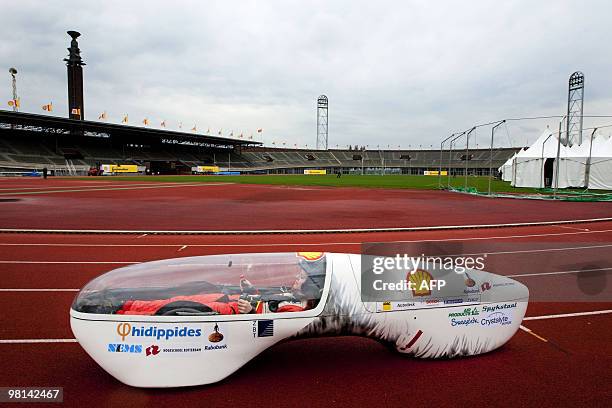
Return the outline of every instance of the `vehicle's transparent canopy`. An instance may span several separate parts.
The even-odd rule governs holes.
[[[170,315],[232,314],[237,313],[236,302],[240,299],[245,299],[254,304],[265,302],[318,302],[325,284],[327,262],[325,254],[317,252],[292,253],[236,254],[191,257],[141,263],[113,270],[89,282],[81,291],[73,303],[73,309],[79,312],[113,314]]]

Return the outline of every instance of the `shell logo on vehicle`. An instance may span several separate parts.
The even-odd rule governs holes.
[[[320,259],[324,256],[324,252],[299,252],[298,251],[297,256],[302,258],[308,261],[315,261]]]
[[[430,296],[431,294],[430,283],[433,278],[431,274],[424,270],[418,269],[416,272],[408,274],[408,279],[411,284],[413,296]],[[423,282],[427,282],[424,286]]]

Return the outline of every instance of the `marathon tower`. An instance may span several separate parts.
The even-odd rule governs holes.
[[[69,118],[81,120],[84,119],[83,77],[82,65],[86,65],[81,58],[77,40],[81,33],[74,31],[67,31],[68,35],[72,38],[70,48],[68,48],[69,54],[68,58],[64,59],[67,65],[68,85],[68,108]]]

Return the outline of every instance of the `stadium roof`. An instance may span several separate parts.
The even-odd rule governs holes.
[[[192,133],[125,125],[85,120],[78,120],[46,115],[0,110],[0,129],[16,129],[28,131],[34,131],[57,134],[80,134],[107,137],[147,137],[163,139],[171,139],[189,142],[194,142],[215,145],[250,145],[254,146],[261,145],[261,142]]]

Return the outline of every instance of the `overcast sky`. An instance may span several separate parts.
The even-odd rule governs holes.
[[[250,134],[263,127],[264,142],[314,147],[316,139],[316,99],[321,93],[329,96],[329,144],[407,147],[437,145],[447,135],[484,122],[512,117],[565,114],[568,76],[578,69],[586,75],[585,115],[612,115],[611,1],[330,1],[112,1],[71,1],[15,1],[2,3],[0,53],[2,110],[11,96],[9,66],[18,68],[18,89],[23,111],[42,113],[41,105],[53,101],[54,115],[67,116],[66,68],[63,62],[70,39],[65,31],[73,29],[82,33],[79,43],[84,61],[85,115],[94,121],[102,111],[108,112],[108,121],[119,123],[126,112],[132,125],[139,125],[146,116],[156,128],[164,118],[169,127],[187,130],[197,123],[198,132]],[[545,125],[557,126],[557,120],[514,123],[503,131],[507,141],[518,145],[535,139]],[[484,143],[486,128],[477,136]]]

